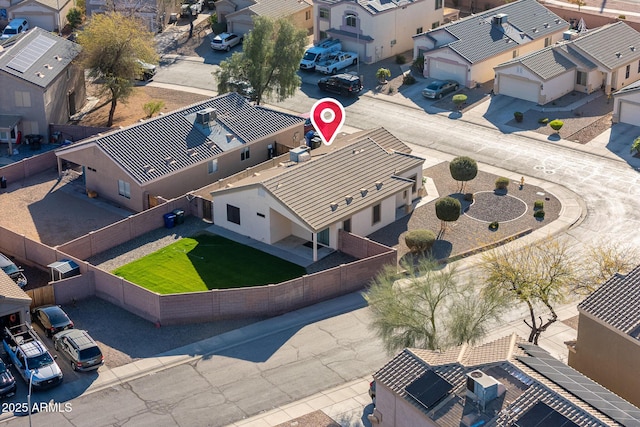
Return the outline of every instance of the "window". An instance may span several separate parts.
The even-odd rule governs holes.
[[[587,75],[585,72],[579,71],[577,73],[576,84],[584,86],[586,86],[586,81]]]
[[[119,195],[120,195],[126,198],[130,199],[131,195],[130,194],[130,183],[120,180],[118,180],[118,189]]]
[[[263,218],[265,218],[265,214],[257,212],[257,216]]]
[[[416,30],[416,34],[420,34],[423,33],[423,27],[418,27]]]
[[[16,91],[15,94],[15,106],[18,107],[31,107],[30,97],[30,93],[25,91]]]
[[[439,21],[437,21],[433,23],[432,22],[431,29],[434,29],[440,26],[440,25]]]
[[[640,73],[640,59],[638,62],[638,73]]]
[[[330,244],[329,239],[330,238],[329,227],[325,229],[320,231],[317,235],[317,243],[320,244],[327,246]]]
[[[250,151],[249,147],[244,147],[241,152],[241,161],[248,160],[250,157]]]
[[[435,10],[442,9],[443,5],[443,0],[435,0]]]
[[[321,31],[320,30],[319,35],[320,40],[322,40],[328,38],[327,32],[325,31]]]
[[[346,232],[350,232],[352,231],[351,224],[351,217],[343,222],[343,230]]]
[[[375,224],[379,223],[381,220],[381,204],[376,204],[378,205],[373,206],[373,212],[372,221],[372,225]]]
[[[239,208],[231,205],[227,204],[227,221],[230,222],[240,225],[240,212]]]
[[[4,131],[0,131],[0,141],[8,141],[9,137],[9,136],[8,132]]]
[[[305,20],[310,20],[311,18],[311,11],[306,11],[305,14]]]
[[[630,75],[630,65],[627,65],[626,67],[625,74],[625,78],[627,78],[628,79]]]
[[[354,27],[354,29],[357,25],[357,18],[354,14],[350,14],[345,16],[345,25],[350,27]]]
[[[412,193],[415,193],[417,190],[417,175],[414,175],[409,178],[412,180],[413,180],[412,191]]]
[[[513,58],[517,58],[518,56],[518,51],[517,49],[512,52],[512,56]]]
[[[214,173],[218,171],[218,159],[212,159],[208,164],[208,173],[210,174]]]
[[[322,19],[329,19],[330,17],[329,9],[325,8],[320,8],[319,11],[319,17]]]
[[[543,46],[547,47],[551,45],[551,37],[546,37],[545,40],[545,45]]]

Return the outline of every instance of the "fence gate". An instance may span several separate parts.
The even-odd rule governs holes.
[[[33,309],[40,306],[47,305],[55,304],[55,295],[53,286],[44,286],[34,289],[25,291],[31,298],[32,300],[30,308]]]
[[[157,196],[148,195],[148,205],[149,209],[157,206],[160,204],[161,204]]]
[[[212,207],[212,201],[204,199],[202,199],[202,218],[206,220],[211,221],[213,220]]]

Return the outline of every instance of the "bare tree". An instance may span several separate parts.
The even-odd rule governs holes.
[[[627,243],[620,243],[603,240],[587,247],[581,262],[577,267],[579,269],[577,280],[573,288],[576,293],[583,295],[587,295],[593,292],[603,283],[617,273],[624,274],[628,272],[640,263],[640,255],[636,247]]]

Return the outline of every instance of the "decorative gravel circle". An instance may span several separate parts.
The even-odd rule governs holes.
[[[497,193],[493,191],[483,191],[474,193],[474,203],[466,210],[465,215],[478,221],[490,223],[494,221],[503,222],[507,222],[515,220],[524,215],[527,211],[527,206],[524,201],[516,197],[506,194]]]

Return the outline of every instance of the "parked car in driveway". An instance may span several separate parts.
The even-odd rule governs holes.
[[[24,288],[27,284],[27,280],[22,268],[17,266],[14,262],[4,255],[0,253],[0,267],[19,287]]]
[[[136,80],[143,81],[147,81],[152,79],[155,74],[157,69],[156,65],[145,62],[139,59],[135,59],[138,66],[138,71],[136,75]]]
[[[3,398],[12,396],[15,394],[17,386],[15,379],[12,374],[7,368],[3,360],[0,358],[0,398]]]
[[[351,95],[353,96],[359,93],[364,88],[359,77],[351,74],[341,73],[343,74],[337,74],[333,76],[320,79],[317,84],[321,90],[342,95]]]
[[[32,312],[32,318],[36,320],[36,322],[40,324],[48,337],[50,337],[59,332],[64,330],[73,328],[74,324],[60,306],[54,305],[49,305],[36,308]]]
[[[90,336],[87,331],[78,329],[68,329],[54,335],[53,340],[55,349],[59,351],[70,363],[73,370],[86,371],[97,369],[104,364],[104,358],[100,349],[96,343]]]
[[[228,52],[233,47],[243,42],[243,37],[233,33],[222,33],[217,35],[212,39],[211,44],[211,48],[214,50],[225,50]]]
[[[422,90],[422,95],[426,98],[437,99],[441,99],[445,95],[451,92],[453,92],[459,89],[459,85],[456,81],[450,80],[435,80],[429,84],[426,88]]]

